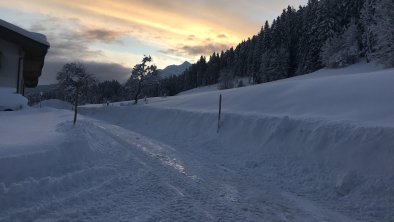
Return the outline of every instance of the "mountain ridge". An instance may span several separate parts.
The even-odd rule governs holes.
[[[159,72],[161,76],[161,78],[168,78],[174,75],[177,76],[181,75],[187,68],[189,68],[192,64],[187,61],[186,61],[179,65],[170,65],[163,69],[159,70]]]

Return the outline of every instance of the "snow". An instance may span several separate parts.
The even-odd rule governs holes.
[[[205,112],[217,112],[219,94],[223,95],[223,112],[263,116],[289,116],[300,119],[322,119],[330,121],[346,121],[361,125],[394,127],[394,104],[390,95],[394,95],[394,88],[392,84],[394,80],[394,69],[390,69],[360,73],[354,73],[362,68],[371,70],[375,69],[374,65],[359,64],[348,68],[335,70],[322,70],[312,74],[250,87],[245,87],[220,91],[205,92],[192,95],[179,96],[175,99],[158,99],[150,106]]]
[[[41,102],[41,107],[48,107],[58,109],[72,110],[73,109],[73,105],[67,102],[56,99],[48,99],[50,100],[45,100]],[[35,107],[40,107],[40,104],[36,104]]]
[[[21,28],[5,21],[1,19],[0,20],[0,26],[4,27],[17,33],[33,40],[42,44],[47,45],[45,46],[50,46],[49,42],[47,40],[46,36],[42,34],[28,31]]]
[[[0,145],[0,157],[7,155],[14,155],[16,150],[20,151],[21,148],[29,150],[38,151],[36,149],[42,145],[55,143],[61,139],[61,133],[57,132],[56,127],[63,121],[65,116],[67,116],[71,119],[71,114],[60,111],[53,112],[55,111],[53,109],[45,108],[38,110],[29,108],[16,112],[0,112],[0,118],[2,123],[0,127],[1,142]]]
[[[28,100],[24,97],[22,95],[18,94],[15,93],[16,90],[13,88],[8,88],[0,87],[0,111],[9,109],[13,110],[17,110],[27,106]]]
[[[27,109],[13,113],[0,113],[0,162],[0,221],[239,221],[394,221],[394,189],[394,157],[391,145],[394,141],[394,133],[391,97],[394,89],[393,69],[384,70],[369,64],[359,64],[352,67],[336,70],[324,70],[304,76],[255,86],[221,91],[215,90],[163,98],[151,98],[147,104],[132,105],[128,102],[116,103],[110,106],[90,105],[79,107],[84,116],[79,116],[77,126],[72,126],[72,111],[47,108]],[[223,95],[223,115],[220,132],[216,132],[219,93]]]
[[[218,89],[218,87],[215,83],[215,85],[200,87],[185,91],[182,92],[178,94],[178,96],[181,95],[187,95],[201,93],[206,92],[217,91]]]

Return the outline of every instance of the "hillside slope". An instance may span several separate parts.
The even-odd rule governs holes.
[[[161,108],[170,108],[208,112],[217,112],[219,94],[223,95],[223,112],[270,116],[281,116],[286,115],[296,118],[309,118],[343,121],[341,120],[352,121],[356,124],[366,124],[382,126],[394,126],[394,105],[391,101],[394,94],[394,69],[382,70],[374,65],[361,63],[342,69],[325,69],[311,74],[264,84],[227,90],[206,92],[163,99],[159,98],[155,99],[149,106]]]

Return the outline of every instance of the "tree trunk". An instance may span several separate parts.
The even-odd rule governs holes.
[[[217,133],[219,133],[220,127],[221,114],[222,104],[222,96],[220,93],[219,102],[219,107],[218,120]]]
[[[79,87],[77,84],[76,90],[75,101],[74,114],[74,118],[73,125],[75,125],[77,120],[77,114],[78,98],[79,91]]]
[[[135,102],[133,103],[136,104],[138,103],[138,98],[141,92],[142,80],[143,79],[139,80],[138,85],[137,91],[134,97]]]

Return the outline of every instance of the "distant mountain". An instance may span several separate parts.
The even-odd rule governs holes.
[[[180,75],[188,68],[191,66],[191,63],[190,63],[186,61],[180,65],[172,65],[168,66],[162,70],[159,70],[159,72],[161,76],[161,78],[167,78],[173,75],[179,76]]]

